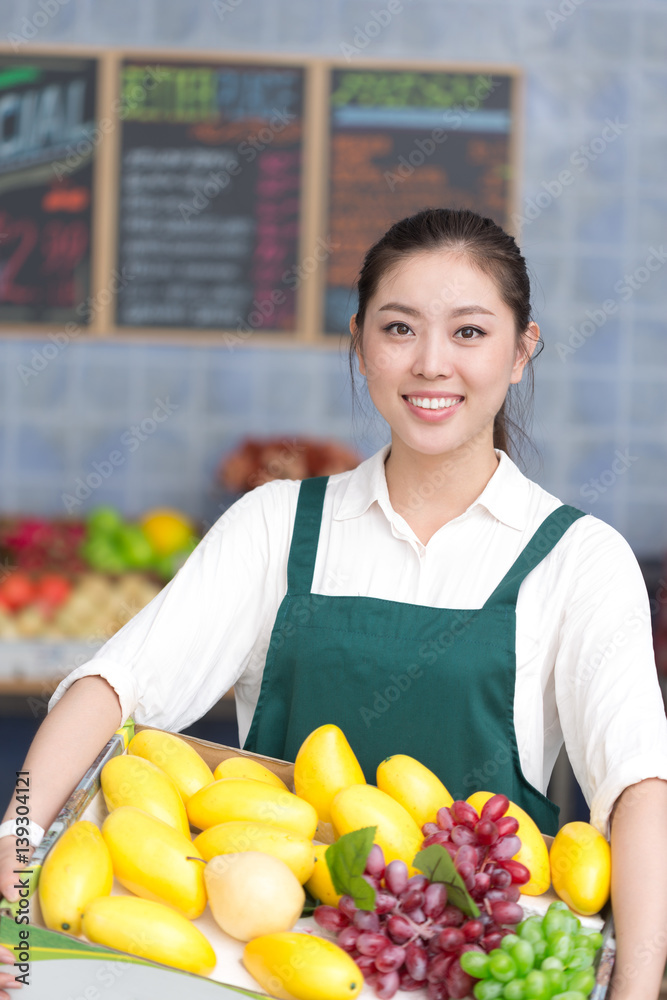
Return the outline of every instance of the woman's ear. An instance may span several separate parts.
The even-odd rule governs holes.
[[[515,384],[520,382],[526,365],[530,360],[534,353],[540,340],[540,331],[539,327],[536,323],[531,321],[522,335],[517,349],[515,362],[512,371],[511,383]]]
[[[358,360],[360,373],[365,377],[367,374],[360,344],[361,339],[360,332],[357,327],[356,318],[356,314],[350,318],[349,327],[356,355]]]

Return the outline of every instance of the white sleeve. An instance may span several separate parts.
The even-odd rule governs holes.
[[[151,602],[106,643],[90,661],[74,670],[60,683],[49,704],[50,710],[74,681],[89,674],[103,676],[119,695],[123,719],[133,716],[136,721],[172,731],[181,730],[206,713],[247,670],[256,670],[257,686],[261,683],[262,662],[279,605],[286,590],[286,568],[299,482],[283,481],[265,485],[245,495],[216,522],[177,574]]]
[[[576,524],[581,542],[573,551],[573,563],[570,567],[570,595],[562,615],[555,669],[556,700],[566,748],[575,775],[591,809],[591,823],[607,837],[610,814],[616,800],[625,788],[647,777],[667,778],[667,724],[654,658],[648,597],[644,580],[632,550],[620,534],[600,520],[588,516]]]

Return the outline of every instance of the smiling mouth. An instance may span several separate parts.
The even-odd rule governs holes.
[[[403,396],[408,402],[417,407],[427,409],[441,409],[448,408],[462,401],[463,396],[435,397]]]

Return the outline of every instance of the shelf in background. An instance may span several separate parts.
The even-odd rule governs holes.
[[[90,660],[101,646],[102,642],[82,641],[44,641],[25,639],[18,640],[3,640],[0,644],[0,695],[37,697],[41,695],[47,697],[54,691],[60,681],[76,667]]]

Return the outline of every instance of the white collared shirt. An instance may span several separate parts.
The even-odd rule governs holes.
[[[544,794],[563,739],[576,777],[591,808],[591,822],[606,835],[609,813],[624,787],[648,777],[667,778],[667,725],[654,661],[648,597],[640,569],[628,544],[612,527],[590,515],[580,518],[521,585],[517,603],[515,727],[522,770],[528,781]],[[106,643],[91,661],[73,671],[56,689],[50,708],[74,680],[93,673],[103,676],[119,695],[124,718],[178,732],[205,714],[230,687],[234,686],[241,742],[246,738],[260,690],[265,657],[274,621],[287,586],[287,563],[299,488],[297,481],[280,480],[249,492],[218,520],[177,575],[148,606]],[[312,592],[336,596],[366,596],[435,607],[464,609],[481,607],[542,522],[561,503],[523,475],[505,453],[481,496],[462,514],[444,525],[423,545],[389,501],[384,466],[388,445],[353,471],[331,477],[326,491]],[[493,762],[484,763],[479,787],[493,792]]]

